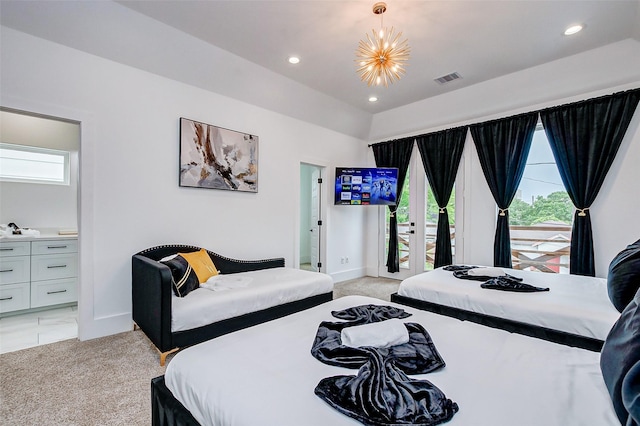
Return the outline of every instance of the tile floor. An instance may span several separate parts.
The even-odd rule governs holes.
[[[69,339],[76,338],[78,333],[77,314],[77,306],[72,306],[0,318],[0,353],[5,353],[40,345]]]

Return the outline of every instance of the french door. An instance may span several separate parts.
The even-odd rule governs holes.
[[[426,245],[425,237],[426,221],[425,217],[427,197],[427,185],[424,170],[420,159],[418,149],[413,149],[410,164],[404,184],[401,200],[395,213],[398,224],[398,242],[400,261],[400,271],[393,273],[388,272],[386,264],[387,260],[387,250],[389,238],[389,224],[390,210],[387,206],[379,209],[379,223],[381,227],[379,254],[379,276],[402,280],[425,271]]]

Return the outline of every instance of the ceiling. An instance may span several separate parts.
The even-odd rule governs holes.
[[[305,85],[359,108],[377,112],[408,104],[426,98],[635,36],[640,39],[640,0],[620,1],[605,0],[591,1],[400,1],[388,0],[384,26],[392,26],[410,41],[411,55],[404,78],[388,87],[368,87],[356,73],[355,52],[359,41],[369,32],[380,27],[380,18],[371,11],[375,1],[164,1],[118,1],[124,5]],[[457,71],[463,79],[441,85],[433,79]],[[563,35],[565,28],[575,23],[586,25],[583,31],[571,37]],[[298,55],[302,61],[295,67],[287,62],[288,55]],[[375,105],[370,105],[368,99],[372,94],[380,98]]]
[[[358,109],[370,114],[387,110],[629,38],[640,40],[640,0],[557,1],[535,0],[488,1],[484,0],[412,1],[388,0],[383,24],[402,32],[409,42],[411,53],[404,78],[387,87],[368,87],[356,73],[355,53],[359,39],[380,26],[380,18],[372,12],[373,1],[308,0],[304,1],[187,1],[183,0],[139,1],[116,1],[129,11],[165,24]],[[87,35],[100,22],[100,0],[35,2],[26,0],[1,0],[0,13],[3,25],[90,51],[89,43],[98,43]],[[72,25],[80,26],[84,22],[86,37],[62,35]],[[582,23],[586,29],[573,36],[563,36],[564,28],[575,23]],[[463,78],[439,85],[434,79],[453,72],[459,73]],[[286,61],[289,55],[299,55],[301,62],[294,66]],[[103,33],[99,43],[106,43],[118,37],[105,37]],[[373,94],[379,99],[375,104],[367,100]],[[54,15],[54,4],[61,11]],[[114,20],[103,31],[115,26]],[[135,61],[144,61],[137,53]],[[126,44],[135,45],[135,39]]]

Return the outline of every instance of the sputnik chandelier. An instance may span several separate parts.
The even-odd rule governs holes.
[[[407,39],[400,41],[403,32],[394,33],[394,27],[389,31],[383,25],[383,15],[386,10],[386,3],[379,2],[373,5],[373,14],[380,15],[381,23],[379,33],[372,29],[372,37],[368,32],[366,35],[366,40],[360,40],[356,54],[358,67],[357,71],[360,75],[362,81],[366,81],[369,86],[382,84],[386,87],[395,80],[399,80],[405,72],[404,67],[409,57],[410,50]]]

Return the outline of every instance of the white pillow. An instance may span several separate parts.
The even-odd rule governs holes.
[[[480,267],[478,268],[473,268],[468,270],[467,274],[471,276],[478,276],[499,277],[507,275],[502,268],[494,267]]]
[[[399,319],[389,319],[384,321],[357,326],[345,327],[341,333],[341,340],[343,345],[351,347],[361,347],[365,346],[383,348],[403,344],[409,342],[409,334],[407,329],[403,322]]]

